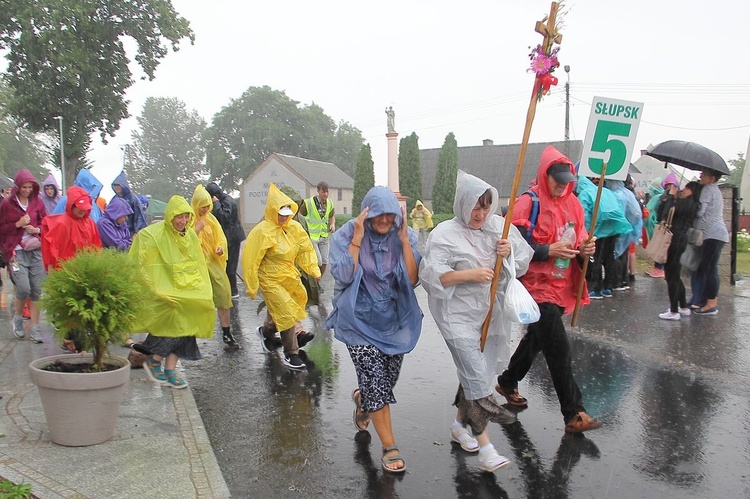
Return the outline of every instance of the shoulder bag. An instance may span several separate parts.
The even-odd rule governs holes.
[[[675,210],[674,206],[670,209],[666,220],[659,223],[655,228],[651,239],[646,250],[648,255],[657,263],[666,263],[668,250],[671,243],[672,237],[671,227]]]

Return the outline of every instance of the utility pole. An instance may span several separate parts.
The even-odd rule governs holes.
[[[61,189],[64,194],[66,192],[65,175],[65,164],[64,147],[63,124],[63,116],[56,116],[52,119],[59,120],[59,131],[60,139],[59,143],[60,151],[60,158],[61,180]]]
[[[570,66],[565,64],[564,69],[567,76],[567,80],[565,86],[565,130],[564,134],[565,146],[565,154],[568,158],[570,154],[569,145],[569,122],[570,100],[570,77],[569,79]]]

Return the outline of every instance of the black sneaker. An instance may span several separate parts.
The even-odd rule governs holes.
[[[231,349],[239,349],[240,347],[239,343],[236,340],[231,333],[231,332],[227,333],[224,333],[222,337],[223,338],[223,342]]]
[[[256,333],[261,343],[262,348],[265,353],[270,354],[279,347],[279,342],[274,338],[265,338],[262,330],[262,326],[258,326],[256,329]]]
[[[315,335],[314,333],[307,332],[303,332],[297,335],[298,348],[302,348],[307,344],[314,339]]]
[[[307,367],[305,363],[301,360],[300,356],[296,354],[292,354],[288,355],[285,354],[282,359],[282,363],[287,367],[291,369],[298,370],[302,370]]]

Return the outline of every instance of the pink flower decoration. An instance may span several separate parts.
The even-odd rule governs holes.
[[[549,73],[552,68],[556,66],[555,61],[545,55],[541,54],[537,54],[533,57],[529,71],[533,71],[537,76],[541,76]]]

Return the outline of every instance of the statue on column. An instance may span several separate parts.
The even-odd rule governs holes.
[[[390,106],[384,110],[387,115],[387,127],[388,133],[396,133],[395,126],[395,113],[392,107],[393,106]]]

